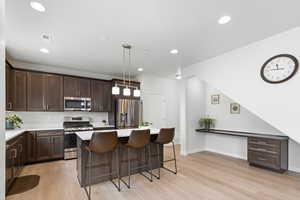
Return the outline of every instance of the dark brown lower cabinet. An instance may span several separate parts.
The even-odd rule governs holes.
[[[6,192],[9,190],[14,181],[16,177],[18,177],[21,171],[25,164],[26,160],[26,136],[27,135],[23,134],[7,142],[6,147]]]
[[[36,132],[27,132],[27,163],[31,163],[36,161]]]
[[[63,158],[64,154],[64,136],[62,131],[42,131],[40,132],[36,132],[36,161],[41,161],[55,159]]]
[[[281,172],[288,170],[288,139],[272,139],[268,138],[252,137],[248,137],[248,162],[252,165],[264,167],[275,170]]]
[[[51,136],[37,136],[36,139],[37,157],[37,161],[47,160],[51,159],[52,154],[51,151],[51,145],[52,147],[51,140]]]

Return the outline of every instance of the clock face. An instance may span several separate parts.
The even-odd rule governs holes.
[[[265,62],[261,69],[261,76],[263,80],[269,83],[281,83],[288,80],[292,77],[294,76],[298,69],[298,61],[294,56],[286,54],[280,54],[282,55],[278,55],[271,58]]]

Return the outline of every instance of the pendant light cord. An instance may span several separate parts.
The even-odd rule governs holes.
[[[125,82],[125,75],[126,77],[125,70],[126,65],[125,60],[125,47],[123,47],[123,67],[124,65],[123,70],[123,79],[124,87],[126,85]]]
[[[129,66],[128,64],[129,68],[128,66],[129,70],[128,68],[129,76],[129,86],[130,88],[131,78],[130,74],[131,76],[130,72],[131,60],[131,48],[129,48],[129,53],[128,51],[129,56],[128,60],[129,58],[128,62],[129,60]]]

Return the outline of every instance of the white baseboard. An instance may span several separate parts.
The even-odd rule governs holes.
[[[300,173],[300,168],[293,167],[289,167],[289,171],[293,172]]]
[[[248,159],[244,157],[243,157],[240,155],[233,154],[219,151],[212,149],[205,149],[205,151],[211,152],[227,156],[239,159],[246,160]]]
[[[205,150],[201,148],[197,148],[197,149],[188,150],[187,154],[191,154],[205,151]]]

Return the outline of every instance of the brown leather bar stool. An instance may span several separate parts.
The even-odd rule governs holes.
[[[174,161],[175,165],[175,171],[172,170],[163,166],[162,167],[164,169],[175,174],[177,174],[177,166],[175,150],[174,142],[173,141],[175,133],[175,128],[161,128],[158,136],[155,141],[152,142],[157,145],[157,149],[158,155],[157,157],[160,164],[162,164],[166,162]],[[169,144],[167,143],[172,143],[173,151],[173,159],[167,160],[164,161],[163,157],[161,162],[159,147],[160,145]],[[154,175],[157,179],[160,179],[160,169],[161,167],[159,167],[158,170],[158,176]]]
[[[88,181],[89,189],[88,191],[85,185],[84,188],[89,200],[91,199],[91,187],[92,183],[91,180],[91,176],[93,160],[93,154],[104,154],[104,153],[108,154],[109,159],[108,164],[102,166],[105,167],[109,166],[109,173],[103,176],[105,176],[110,175],[110,181],[114,184],[116,188],[120,191],[120,179],[119,156],[118,139],[118,135],[116,131],[111,131],[113,132],[94,132],[91,139],[89,144],[86,148],[86,149],[89,153],[88,170]],[[112,158],[114,151],[116,154],[116,162],[117,170],[116,174],[117,176],[118,182],[117,184],[113,181],[113,177],[112,168]]]
[[[150,130],[148,129],[146,130],[133,130],[130,135],[129,138],[128,142],[124,145],[127,149],[127,153],[128,171],[128,183],[126,183],[122,178],[121,180],[129,189],[130,187],[130,182],[131,174],[132,170],[147,168],[146,172],[150,174],[150,178],[146,176],[143,172],[139,171],[139,173],[149,180],[151,182],[153,181],[152,174],[152,165],[150,157],[151,153],[150,144]],[[141,160],[137,159],[138,163],[139,161],[139,166],[135,168],[131,168],[131,162],[135,160],[130,158],[131,149],[137,150],[140,154],[144,148],[145,152],[145,162],[141,164]],[[148,156],[147,153],[147,148],[148,150]]]

